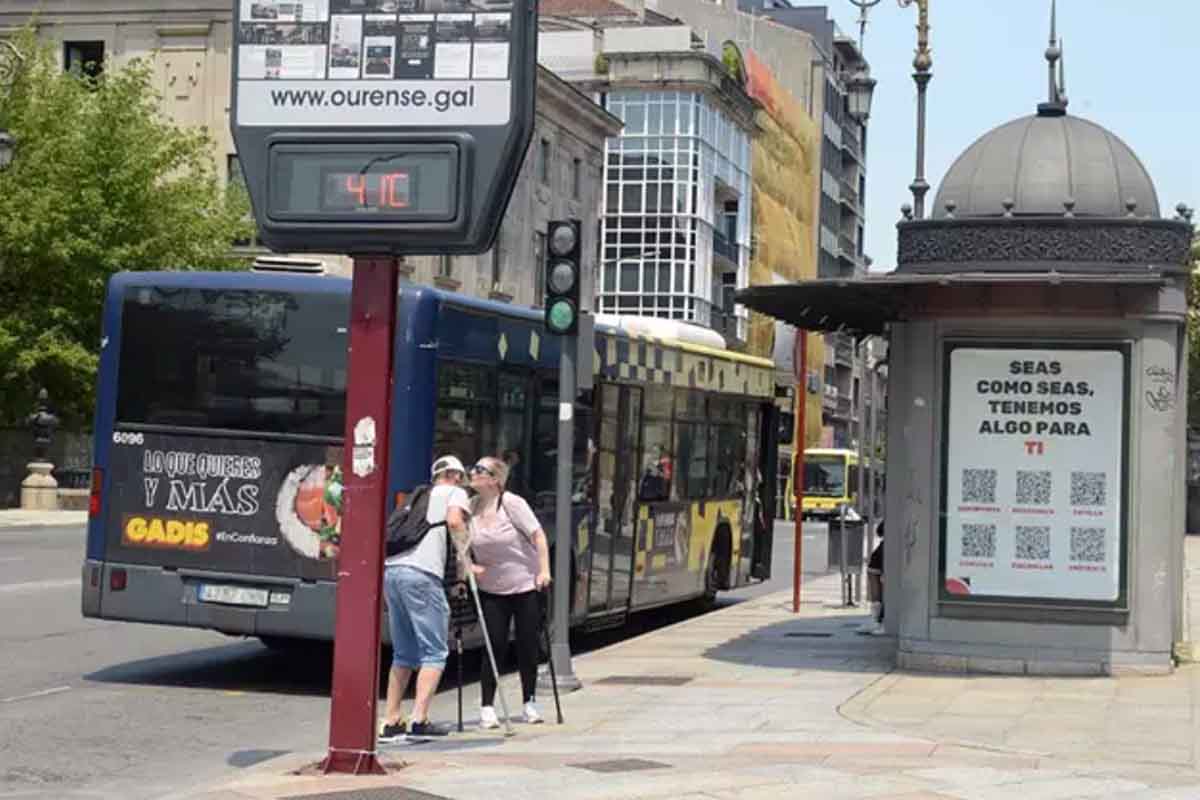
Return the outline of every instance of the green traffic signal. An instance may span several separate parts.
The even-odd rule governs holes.
[[[553,302],[548,308],[546,317],[548,326],[554,333],[565,333],[570,331],[575,324],[576,312],[572,303],[567,300],[561,299]]]

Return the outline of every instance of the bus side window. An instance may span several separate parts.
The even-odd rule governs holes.
[[[708,427],[705,423],[689,422],[677,422],[676,427],[676,436],[678,460],[683,472],[680,490],[681,498],[699,499],[707,496],[708,470],[709,461],[708,454]]]
[[[487,421],[495,412],[485,416],[482,412],[484,407],[494,408],[494,393],[491,373],[481,366],[442,362],[438,368],[438,402],[434,436],[433,458],[452,453],[469,466],[486,452],[490,441],[495,439],[495,423]]]
[[[645,393],[643,413],[641,468],[638,480],[638,499],[647,502],[670,500],[675,464],[671,432],[671,421],[672,397],[670,392],[649,391]]]

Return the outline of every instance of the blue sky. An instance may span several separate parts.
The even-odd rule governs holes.
[[[1172,216],[1178,202],[1200,207],[1200,159],[1193,144],[1200,129],[1200,110],[1195,107],[1196,36],[1200,28],[1200,3],[1196,0],[1058,0],[1058,31],[1064,45],[1069,112],[1107,127],[1135,150],[1154,179],[1163,216]],[[927,196],[927,212],[943,175],[957,155],[983,133],[1013,118],[1030,114],[1047,95],[1045,50],[1049,31],[1049,0],[932,0],[930,13],[933,78],[928,91],[926,176],[933,188]],[[895,0],[882,0],[870,13],[864,48],[877,84],[869,130],[867,161],[867,251],[876,270],[894,268],[899,207],[912,199],[908,187],[914,175],[916,94],[910,68],[916,41],[916,8],[901,9]],[[843,32],[857,37],[857,9],[847,0],[828,0],[830,12]]]

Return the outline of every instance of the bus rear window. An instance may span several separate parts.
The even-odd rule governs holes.
[[[342,437],[344,431],[348,297],[332,294],[149,287],[129,288],[123,304],[116,419],[121,423]]]
[[[806,456],[804,464],[804,494],[812,496],[839,497],[845,496],[846,482],[846,464],[844,459],[838,458],[826,458]]]

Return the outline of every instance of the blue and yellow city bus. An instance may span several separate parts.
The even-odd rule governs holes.
[[[318,275],[254,272],[145,272],[119,274],[108,283],[95,420],[95,453],[82,599],[85,617],[207,628],[275,643],[333,637],[336,562],[342,537],[341,496],[350,281]],[[776,450],[772,363],[720,349],[599,326],[592,366],[596,386],[576,402],[571,576],[573,625],[619,624],[633,611],[691,599],[711,599],[718,591],[769,577]],[[513,466],[510,487],[529,499],[553,542],[560,339],[544,336],[541,312],[407,285],[401,289],[395,333],[389,480],[393,499],[428,480],[429,463],[438,454],[453,453],[469,464],[486,453],[502,456]]]

